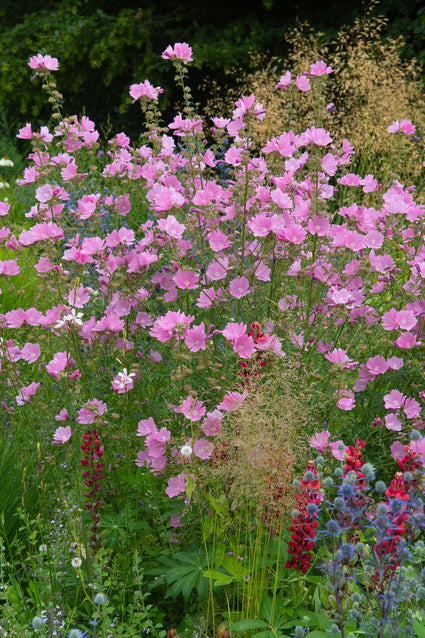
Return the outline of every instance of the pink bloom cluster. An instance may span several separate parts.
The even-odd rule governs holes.
[[[190,46],[186,43],[175,43],[174,46],[169,45],[163,52],[161,57],[164,59],[168,59],[172,61],[181,61],[186,65],[193,60],[192,55],[192,50]]]
[[[36,54],[38,55],[31,57],[28,64],[30,68],[39,71],[55,71],[59,69],[59,64],[57,59],[52,57],[49,55]]]

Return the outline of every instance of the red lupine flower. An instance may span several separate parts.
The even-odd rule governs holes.
[[[94,552],[100,549],[101,543],[99,533],[100,517],[99,510],[104,501],[100,496],[101,486],[101,482],[103,478],[103,464],[100,459],[103,456],[104,450],[99,439],[97,430],[89,431],[83,435],[84,443],[80,446],[86,457],[81,460],[81,464],[85,469],[83,474],[84,480],[84,485],[88,488],[84,493],[88,500],[85,505],[89,511],[92,522],[90,545]]]
[[[321,501],[320,488],[320,482],[317,478],[317,473],[314,462],[310,461],[307,465],[307,472],[312,472],[315,477],[311,480],[303,479],[301,483],[302,490],[299,492],[297,501],[298,511],[298,515],[290,520],[292,523],[290,527],[291,535],[291,539],[288,543],[288,554],[292,557],[285,563],[285,567],[295,569],[305,573],[309,570],[313,558],[312,551],[317,528],[319,524],[316,519],[318,514],[309,514],[306,507],[310,504],[318,505]]]

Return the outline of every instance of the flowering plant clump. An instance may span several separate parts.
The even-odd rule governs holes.
[[[103,458],[104,450],[99,439],[97,430],[88,430],[83,436],[84,442],[81,446],[84,456],[80,462],[84,470],[83,474],[84,484],[88,489],[83,493],[87,499],[86,506],[89,512],[92,523],[91,529],[90,544],[93,551],[99,550],[101,543],[99,534],[100,516],[100,509],[104,502],[100,494],[102,488],[103,470],[103,462],[99,459]]]
[[[289,479],[296,470],[306,439],[322,454],[339,461],[337,492],[321,461],[310,464],[301,482],[289,530],[287,569],[308,573],[318,545],[337,609],[328,601],[327,613],[343,624],[348,613],[343,600],[348,591],[377,601],[379,622],[388,622],[384,604],[405,572],[407,546],[419,527],[422,460],[422,441],[405,445],[408,431],[423,428],[422,359],[425,285],[424,206],[415,199],[414,188],[370,174],[359,175],[349,167],[355,151],[346,138],[338,146],[321,123],[321,85],[333,69],[320,60],[293,81],[290,73],[282,76],[277,90],[318,93],[316,117],[304,131],[285,130],[259,148],[253,143],[256,128],[268,115],[254,95],[240,97],[227,117],[201,118],[193,105],[186,75],[194,54],[186,42],[167,47],[161,57],[173,65],[183,93],[183,109],[165,127],[158,106],[162,90],[146,80],[130,86],[129,97],[140,105],[146,125],[142,139],[133,143],[123,131],[103,143],[94,123],[86,116],[64,117],[54,75],[58,60],[39,54],[29,60],[53,104],[53,125],[34,130],[29,122],[17,134],[33,146],[20,184],[31,196],[22,224],[13,224],[14,202],[0,202],[1,286],[9,292],[0,314],[2,411],[5,433],[22,442],[22,457],[32,460],[32,478],[45,513],[46,475],[89,512],[86,518],[69,517],[70,534],[89,539],[86,565],[71,577],[93,584],[96,568],[100,587],[113,559],[124,587],[116,609],[122,610],[135,595],[128,550],[148,546],[146,563],[168,595],[187,600],[196,594],[209,615],[215,604],[231,621],[263,613],[267,596],[272,594],[274,611],[282,577]],[[376,504],[372,496],[373,469],[362,461],[365,439],[372,459],[386,471],[396,457],[401,470]],[[183,551],[157,550],[169,521],[183,529],[167,538]],[[20,304],[22,277],[31,273],[33,293]],[[410,126],[404,119],[389,135],[405,135]],[[351,448],[342,443],[355,427],[358,440]],[[70,583],[77,601],[81,581]],[[366,576],[359,577],[356,560],[362,563]],[[313,434],[316,424],[326,422],[326,429]],[[266,627],[274,626],[269,610]]]
[[[422,543],[415,544],[418,534],[425,526],[422,497],[424,467],[423,440],[415,430],[410,445],[405,447],[405,454],[398,461],[399,468],[388,488],[383,481],[376,481],[374,466],[362,460],[363,441],[358,440],[355,446],[345,447],[343,461],[333,472],[334,479],[327,468],[327,462],[323,456],[316,459],[321,472],[307,470],[302,483],[304,487],[310,487],[310,494],[305,497],[311,499],[313,480],[322,486],[319,499],[310,500],[310,518],[297,519],[296,535],[299,544],[289,542],[288,553],[295,555],[286,566],[306,572],[316,556],[327,579],[332,597],[329,601],[330,609],[341,636],[345,636],[344,631],[359,629],[367,635],[381,637],[393,635],[412,625],[414,619],[410,606],[424,606],[425,589],[417,586],[412,567],[417,555],[416,546],[420,554]]]

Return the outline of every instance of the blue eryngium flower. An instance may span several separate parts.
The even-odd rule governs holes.
[[[339,494],[345,498],[350,498],[354,496],[355,490],[355,488],[353,484],[349,482],[344,482],[339,489]]]

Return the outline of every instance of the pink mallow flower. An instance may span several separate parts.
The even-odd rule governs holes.
[[[194,444],[193,448],[195,456],[196,456],[202,460],[206,460],[211,457],[214,450],[214,444],[208,440],[204,438],[199,438]]]
[[[31,57],[28,64],[31,69],[39,71],[55,71],[59,69],[59,64],[57,59],[52,57],[49,55],[36,54],[38,55]]]
[[[165,91],[160,87],[154,87],[147,79],[145,81],[139,84],[134,84],[130,86],[129,94],[133,99],[133,103],[138,99],[142,97],[146,97],[147,99],[158,100],[158,96]]]
[[[183,401],[181,405],[174,409],[174,413],[181,413],[188,419],[195,422],[201,419],[206,413],[206,409],[201,401],[196,401],[191,395]]]
[[[224,397],[222,402],[218,405],[217,404],[217,409],[226,411],[227,412],[232,412],[237,410],[241,405],[248,395],[247,391],[243,393],[233,392],[228,392]]]
[[[61,373],[65,371],[67,368],[71,368],[75,362],[66,351],[61,352],[56,352],[53,358],[46,366],[46,370],[52,377],[56,379],[60,379]],[[70,376],[70,378],[74,378],[81,375],[78,371],[74,371]],[[77,372],[79,374],[74,374]]]
[[[218,435],[222,428],[222,424],[223,414],[218,410],[216,409],[211,412],[207,412],[206,416],[201,425],[203,432],[208,436],[214,436]]]
[[[118,373],[112,382],[111,389],[119,394],[125,393],[130,391],[133,387],[133,378],[137,375],[132,372],[128,373],[127,369],[123,367],[123,371]]]
[[[352,410],[355,406],[355,400],[353,391],[343,390],[339,390],[334,394],[338,397],[342,397],[337,401],[337,406],[341,409],[347,411]]]
[[[232,280],[229,285],[229,291],[233,298],[239,299],[249,294],[250,287],[248,279],[244,276],[241,276]]]
[[[178,60],[182,62],[186,65],[193,60],[192,55],[192,50],[190,46],[186,43],[181,43],[177,42],[179,43],[175,43],[173,47],[170,45],[164,50],[161,57],[164,59],[168,59],[172,61]]]
[[[69,426],[61,426],[56,429],[56,430],[53,436],[53,440],[52,444],[56,445],[60,445],[66,443],[71,437],[71,427]]]
[[[182,473],[175,477],[171,477],[168,481],[168,485],[165,492],[170,498],[177,496],[180,494],[185,492],[187,479],[187,474]]]
[[[328,446],[330,436],[330,432],[327,430],[323,430],[320,432],[316,432],[310,439],[309,443],[312,448],[316,449],[320,452],[324,453]]]
[[[187,331],[186,335],[184,339],[186,345],[191,352],[197,352],[200,350],[206,349],[206,336],[204,322],[201,322],[200,326],[195,326]]]
[[[384,395],[384,405],[386,409],[396,410],[400,408],[403,404],[406,397],[399,391],[394,389],[388,394]]]
[[[147,450],[149,457],[153,459],[161,457],[165,455],[166,451],[166,444],[170,439],[170,431],[163,427],[158,432],[157,430],[148,435],[145,440]]]
[[[93,424],[95,420],[96,416],[100,416],[104,415],[107,410],[107,405],[103,402],[97,399],[93,399],[86,402],[83,408],[80,409],[77,417],[76,421],[81,424]]]
[[[179,339],[184,338],[190,325],[195,318],[192,316],[186,316],[183,312],[177,311],[168,311],[165,316],[157,318],[153,326],[150,331],[150,335],[163,343],[173,338]]]
[[[40,384],[40,383],[36,382],[32,382],[29,386],[25,386],[20,389],[18,394],[15,398],[17,405],[23,405],[26,403],[31,403],[31,397],[34,396]]]

